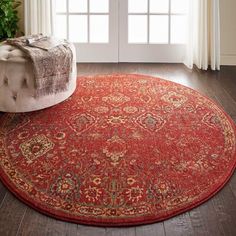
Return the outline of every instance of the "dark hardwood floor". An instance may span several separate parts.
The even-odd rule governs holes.
[[[41,236],[48,235],[53,236],[57,235],[70,236],[119,236],[177,236],[181,235],[186,236],[192,235],[201,236],[218,236],[222,235],[229,236],[236,236],[236,174],[234,174],[228,184],[214,197],[200,206],[190,211],[165,221],[159,223],[135,227],[120,228],[98,227],[92,227],[68,223],[45,216],[32,209],[19,201],[0,183],[0,236],[13,235]],[[233,118],[236,124],[236,67],[222,67],[221,72],[213,72],[211,71],[205,72],[195,69],[192,71],[180,64],[80,64],[78,67],[78,75],[110,74],[113,73],[136,73],[156,76],[182,84],[192,88],[210,97],[223,107],[228,114]]]

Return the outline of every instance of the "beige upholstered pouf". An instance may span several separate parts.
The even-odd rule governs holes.
[[[70,81],[68,84],[67,90],[59,93],[47,95],[45,96],[35,97],[34,78],[33,71],[33,67],[31,62],[22,51],[15,47],[7,44],[2,44],[4,45],[0,45],[0,111],[7,112],[24,112],[33,111],[49,107],[61,102],[68,98],[74,91],[76,87],[76,79],[77,75],[76,68],[76,62],[75,49],[72,44],[73,52],[73,66],[72,72],[70,75]]]

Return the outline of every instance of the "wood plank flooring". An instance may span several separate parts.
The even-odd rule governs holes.
[[[38,236],[68,236],[159,236],[221,236],[236,236],[236,174],[234,174],[228,184],[214,197],[200,206],[190,211],[165,221],[159,223],[142,226],[132,227],[111,228],[107,227],[92,227],[63,222],[43,215],[34,210],[22,203],[17,199],[0,183],[0,236]],[[130,73],[143,74],[155,76],[179,83],[192,88],[211,98],[224,108],[227,113],[231,116],[236,124],[236,67],[228,66],[223,66],[220,72],[214,72],[210,71],[206,72],[195,69],[192,71],[180,64],[130,64],[123,63],[119,64],[82,64],[78,65],[78,75],[81,76],[101,74],[122,73]]]

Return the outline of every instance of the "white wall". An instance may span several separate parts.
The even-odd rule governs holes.
[[[220,0],[220,7],[221,27],[221,64],[224,65],[236,65],[236,0]]]
[[[220,4],[221,26],[221,64],[224,65],[236,65],[236,0],[220,0]],[[19,9],[20,22],[19,23],[21,32],[22,31],[24,31],[23,6],[24,0],[19,0],[22,2],[22,6]]]

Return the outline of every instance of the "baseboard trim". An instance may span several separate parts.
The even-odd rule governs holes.
[[[236,55],[228,55],[224,54],[226,55],[221,55],[221,65],[236,65]]]

